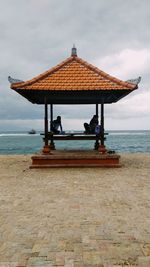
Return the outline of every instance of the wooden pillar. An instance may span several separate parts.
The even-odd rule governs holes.
[[[104,144],[104,103],[101,103],[101,135],[100,133],[101,137],[101,143],[99,147],[99,152],[103,154],[107,152],[107,151]]]
[[[53,120],[53,104],[50,104],[50,132],[51,130],[51,124]]]
[[[104,105],[102,102],[101,107],[101,145],[104,145]]]
[[[43,152],[45,154],[49,154],[50,152],[50,148],[48,144],[48,108],[47,99],[45,96],[45,105],[44,103],[45,111],[44,126],[44,137],[45,135],[44,140],[45,144],[44,145],[42,153]]]
[[[53,138],[52,128],[51,127],[53,119],[53,104],[50,104],[50,133],[51,131],[50,136],[50,149],[55,150],[55,144]]]
[[[96,102],[96,114],[98,117],[98,104]]]
[[[97,136],[94,148],[96,150],[98,150],[99,146],[99,135],[97,135]],[[96,102],[96,113],[97,117],[99,117],[98,114],[99,113],[98,108],[98,104]],[[98,122],[98,124],[99,124],[99,123]]]

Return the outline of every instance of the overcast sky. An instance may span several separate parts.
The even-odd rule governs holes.
[[[43,106],[35,105],[32,104],[11,89],[7,77],[10,75],[15,78],[24,80],[28,80],[58,64],[63,60],[70,56],[73,43],[77,48],[78,56],[108,73],[123,80],[140,77],[141,75],[142,79],[138,89],[117,103],[111,104],[105,106],[105,128],[110,130],[119,129],[145,129],[150,130],[150,0],[144,0],[56,0],[0,0],[0,131],[7,130],[29,130],[30,128],[43,129]],[[95,111],[95,106],[78,106],[56,106],[54,109],[55,116],[62,115],[64,129],[82,129],[84,121],[88,122]]]

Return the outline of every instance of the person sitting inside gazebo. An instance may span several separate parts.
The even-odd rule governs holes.
[[[50,127],[52,132],[56,134],[62,133],[63,132],[62,127],[61,120],[61,116],[57,116],[57,119],[53,120],[51,123],[51,127]],[[61,128],[60,129],[60,130],[57,129]]]
[[[98,124],[98,116],[96,115],[95,114],[88,125],[88,123],[84,123],[85,133],[88,134],[89,133],[94,134],[95,133],[95,129]]]

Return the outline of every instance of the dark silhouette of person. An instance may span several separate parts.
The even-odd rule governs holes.
[[[63,131],[62,128],[61,120],[61,116],[57,116],[57,118],[51,122],[51,131],[54,133],[58,134],[62,132]],[[60,129],[60,130],[57,129],[61,128]]]
[[[98,116],[96,115],[94,115],[91,120],[89,124],[88,123],[84,123],[85,133],[95,133],[95,129],[98,124]]]

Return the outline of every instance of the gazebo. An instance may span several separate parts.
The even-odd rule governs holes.
[[[115,154],[110,154],[106,148],[104,142],[105,138],[104,125],[104,104],[115,103],[136,89],[137,89],[140,78],[134,80],[122,81],[109,75],[96,67],[93,66],[77,56],[77,50],[74,46],[71,52],[71,56],[54,67],[32,79],[24,82],[19,80],[13,79],[9,76],[9,80],[11,83],[11,88],[24,97],[33,104],[37,104],[44,105],[45,112],[44,125],[44,144],[42,152],[32,157],[32,167],[44,167],[67,166],[96,166],[100,167],[104,166],[115,167],[120,166],[119,159],[119,155]],[[97,116],[99,112],[98,109],[100,103],[101,109],[100,115],[101,133],[97,136],[89,136],[82,133],[78,137],[73,135],[55,136],[49,131],[48,105],[50,105],[50,121],[53,121],[53,106],[56,104],[70,104],[74,105],[79,104],[95,104],[96,109],[95,112]],[[75,140],[82,139],[91,140],[96,140],[96,150],[93,152],[73,151],[69,152],[65,151],[61,152],[52,150],[53,140],[69,140]],[[51,140],[51,144],[49,144],[49,140]]]

